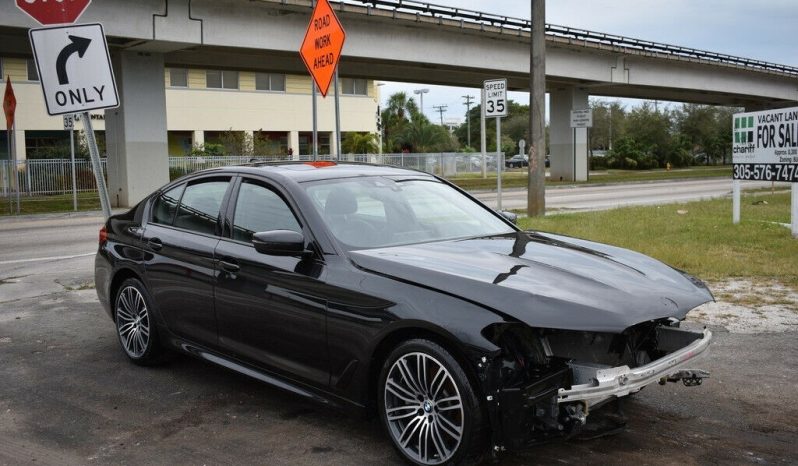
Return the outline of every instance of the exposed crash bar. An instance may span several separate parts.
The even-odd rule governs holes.
[[[712,331],[704,329],[702,338],[697,339],[689,345],[684,347],[648,364],[632,369],[625,365],[617,367],[597,370],[594,383],[574,385],[569,389],[558,389],[558,402],[562,403],[578,401],[585,401],[589,404],[593,404],[611,397],[619,397],[633,393],[650,384],[658,382],[660,378],[667,377],[680,369],[708,349],[712,338]]]

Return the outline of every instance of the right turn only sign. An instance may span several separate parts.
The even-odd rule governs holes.
[[[118,96],[103,29],[99,23],[65,26],[31,29],[29,34],[49,115],[85,112],[91,110],[118,107]]]

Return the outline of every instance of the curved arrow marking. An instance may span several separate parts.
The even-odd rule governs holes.
[[[69,84],[69,78],[66,69],[66,63],[71,55],[77,52],[80,58],[82,58],[86,52],[91,42],[91,39],[70,35],[69,38],[71,43],[64,47],[59,54],[56,61],[56,68],[58,80],[60,85]]]

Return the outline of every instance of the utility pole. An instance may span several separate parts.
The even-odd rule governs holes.
[[[468,95],[464,95],[466,96],[462,96],[465,100],[464,104],[467,108],[466,118],[467,122],[467,146],[471,148],[470,127],[470,107],[473,102],[474,96]]]
[[[530,126],[529,133],[530,139],[528,175],[528,198],[527,213],[529,217],[545,215],[545,84],[545,0],[531,0],[530,61],[530,78],[529,82],[530,94]]]
[[[613,128],[612,109],[612,104],[610,104],[609,109],[609,129],[608,146],[608,150],[612,150],[612,132]]]
[[[448,107],[447,105],[433,105],[434,109],[439,112],[441,125],[442,127],[444,124],[443,119],[443,115],[444,111],[446,111]]]

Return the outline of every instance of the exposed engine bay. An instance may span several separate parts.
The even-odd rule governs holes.
[[[699,385],[709,374],[703,370],[689,369],[683,367],[706,350],[711,339],[710,331],[697,332],[681,329],[677,318],[644,322],[630,327],[619,334],[568,330],[535,329],[522,324],[497,324],[484,329],[483,335],[502,349],[490,364],[486,359],[483,365],[484,372],[480,375],[488,391],[489,413],[494,430],[494,450],[525,447],[554,437],[571,436],[580,432],[592,411],[607,403],[637,392],[651,383],[683,382],[685,386]]]

